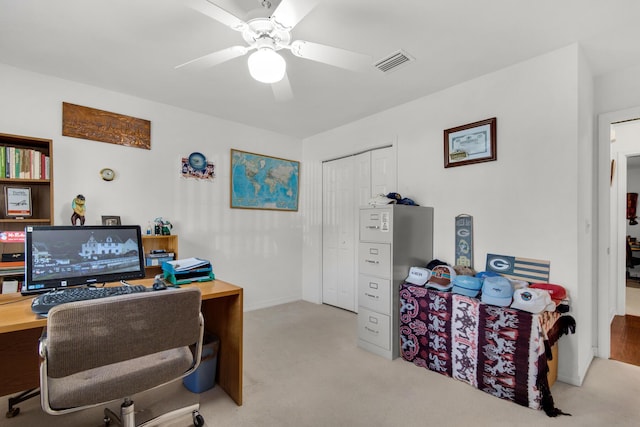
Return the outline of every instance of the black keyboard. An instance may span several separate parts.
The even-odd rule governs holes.
[[[31,310],[37,314],[47,314],[51,308],[64,303],[102,298],[107,297],[143,292],[147,291],[146,287],[142,285],[130,285],[128,286],[104,287],[97,288],[87,287],[70,288],[52,291],[38,296],[32,301]]]

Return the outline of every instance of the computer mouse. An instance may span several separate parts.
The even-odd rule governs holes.
[[[167,287],[165,283],[163,281],[159,280],[155,280],[152,287],[154,288],[152,289],[156,291],[159,290],[163,290],[167,289]]]

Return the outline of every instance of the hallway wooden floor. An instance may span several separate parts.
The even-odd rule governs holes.
[[[635,365],[640,367],[640,317],[629,315],[623,316],[615,316],[611,326],[611,359]]]
[[[625,311],[626,315],[615,316],[611,325],[611,353],[610,358],[616,360],[635,365],[640,367],[640,280],[630,280],[628,279],[626,283],[626,302]]]

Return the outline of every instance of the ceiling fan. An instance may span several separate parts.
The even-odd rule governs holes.
[[[295,56],[354,71],[368,71],[373,60],[370,56],[312,42],[300,40],[292,41],[290,32],[316,5],[320,0],[283,0],[268,18],[256,18],[245,22],[211,0],[189,0],[189,7],[218,21],[236,31],[240,32],[247,45],[229,47],[192,60],[175,67],[177,69],[184,68],[201,69],[217,65],[248,53],[255,50],[248,59],[249,70],[253,78],[261,82],[271,84],[277,100],[287,100],[292,98],[292,92],[286,73],[286,62],[277,52],[282,49],[287,49]],[[265,0],[261,2],[264,7],[270,7],[270,2]]]

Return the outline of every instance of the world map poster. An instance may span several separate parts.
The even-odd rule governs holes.
[[[299,177],[300,162],[278,158],[231,149],[231,208],[261,209],[298,211]]]

